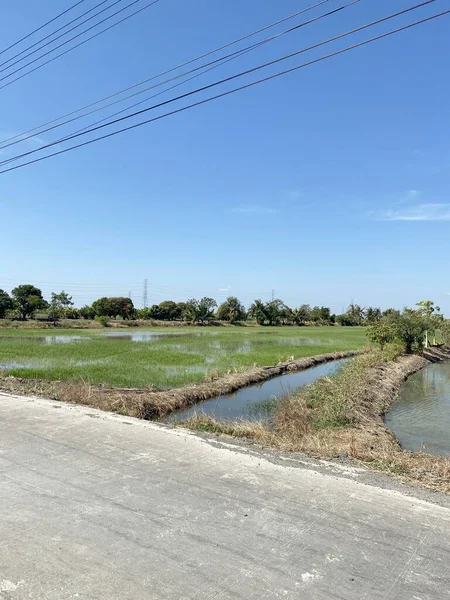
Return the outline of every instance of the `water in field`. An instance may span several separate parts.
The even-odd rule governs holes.
[[[420,450],[432,454],[450,456],[450,362],[433,363],[408,378],[402,386],[398,400],[387,414],[385,420],[386,425],[395,435],[405,449],[416,451]]]
[[[222,420],[250,419],[255,420],[268,420],[277,399],[297,390],[302,387],[311,383],[322,377],[335,373],[349,359],[341,359],[316,366],[306,370],[283,374],[261,383],[246,387],[234,393],[205,401],[195,405],[185,410],[177,411],[173,413],[165,419],[166,422],[184,420],[196,414],[205,415]]]

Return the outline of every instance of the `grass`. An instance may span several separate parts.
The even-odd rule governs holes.
[[[293,357],[297,359],[327,353],[359,349],[365,345],[365,329],[329,327],[218,328],[175,327],[162,332],[161,328],[145,329],[129,329],[116,331],[122,338],[105,337],[110,330],[81,330],[3,329],[0,334],[0,369],[4,374],[22,378],[67,381],[73,381],[127,388],[169,388],[199,383],[210,377],[248,369],[257,366],[273,365]],[[153,333],[160,336],[152,341],[136,342],[126,337],[135,334]],[[74,335],[79,338],[64,343],[65,337]],[[45,336],[60,339],[59,343],[49,340]]]

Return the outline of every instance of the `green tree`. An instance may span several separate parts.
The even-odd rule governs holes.
[[[380,321],[382,317],[382,314],[380,308],[376,307],[368,307],[366,310],[365,317],[366,321],[368,324],[372,324]]]
[[[11,298],[8,293],[1,289],[0,290],[0,318],[4,318],[7,312],[13,308],[13,302]]]
[[[134,319],[135,315],[135,309],[133,303],[131,299],[127,297],[111,297],[108,298],[110,305],[110,314],[107,316],[114,317],[120,317],[126,320]]]
[[[440,314],[440,307],[435,305],[433,301],[429,300],[419,301],[416,305],[418,313],[424,318],[426,322],[425,341],[425,347],[428,347],[428,336],[429,334],[433,336],[433,343],[436,344],[436,330],[441,326],[443,319],[443,315]]]
[[[143,320],[147,320],[151,319],[150,309],[147,307],[145,308],[137,309],[136,312],[136,318],[139,319]]]
[[[16,287],[12,291],[12,296],[14,300],[14,304],[18,311],[21,317],[25,319],[33,316],[36,311],[47,307],[48,305],[44,298],[40,289],[30,284],[24,284]]]
[[[294,322],[298,325],[305,325],[307,321],[311,319],[310,315],[311,309],[308,304],[304,304],[299,307],[295,309],[291,312],[293,313],[293,318]]]
[[[226,301],[220,305],[217,311],[217,318],[220,320],[228,321],[232,324],[237,322],[246,320],[247,316],[245,308],[243,304],[235,297],[231,296],[226,299]]]
[[[135,316],[135,311],[133,303],[130,298],[122,297],[102,297],[91,304],[96,317],[104,316],[112,318],[120,317],[124,319],[133,319]]]
[[[86,319],[92,320],[95,318],[96,314],[94,308],[91,306],[86,305],[82,307],[78,311],[81,318]]]
[[[159,304],[159,318],[162,320],[172,321],[177,320],[181,318],[181,310],[177,303],[170,301],[164,301]]]
[[[347,313],[351,316],[355,324],[356,325],[360,325],[363,323],[365,316],[365,309],[358,305],[353,303],[352,302],[347,310]]]
[[[266,321],[267,317],[266,310],[266,306],[263,302],[259,299],[254,301],[250,307],[249,312],[249,316],[255,319],[258,325],[264,325]]]
[[[186,313],[186,303],[184,302],[178,302],[177,305],[181,320],[186,320],[185,311]]]
[[[342,313],[344,314],[336,315],[335,319],[338,324],[342,326],[355,326],[356,324],[351,314],[347,313]]]
[[[375,343],[379,345],[382,351],[386,344],[394,341],[397,336],[398,331],[395,323],[390,322],[386,320],[381,320],[368,327],[366,334],[368,339],[371,343]]]
[[[330,310],[328,307],[324,307],[314,306],[310,311],[310,318],[314,323],[324,325],[329,324],[330,320]]]
[[[66,311],[69,307],[73,306],[72,298],[64,290],[59,293],[51,293],[51,300],[49,306],[49,315],[52,319],[57,320],[64,317]]]
[[[92,309],[96,317],[105,316],[111,316],[111,305],[108,297],[102,297],[92,303]]]
[[[397,337],[404,342],[407,353],[422,349],[424,342],[424,336],[428,326],[427,321],[421,314],[416,311],[409,309],[404,309],[400,317],[394,318],[393,321],[397,329]]]
[[[198,323],[202,324],[206,322],[214,319],[214,308],[218,306],[215,300],[204,296],[201,300],[193,299],[187,301],[185,311],[186,318],[194,323]]]

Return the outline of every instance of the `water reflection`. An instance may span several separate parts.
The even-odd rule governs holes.
[[[450,456],[450,362],[433,363],[410,377],[401,388],[398,400],[387,414],[385,420],[386,424],[394,433],[404,448],[416,451],[421,450],[433,454]]]
[[[321,377],[331,375],[349,360],[344,359],[322,364],[303,371],[283,374],[262,383],[244,388],[232,394],[211,399],[182,411],[175,412],[165,419],[166,421],[183,420],[192,416],[196,413],[210,416],[223,420],[233,420],[241,418],[256,420],[266,420],[269,416],[276,398],[280,398],[287,394],[313,382]]]

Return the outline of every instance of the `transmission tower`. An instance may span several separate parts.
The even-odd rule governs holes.
[[[142,307],[144,308],[148,308],[148,280],[146,279],[145,278],[144,283],[142,298]]]

